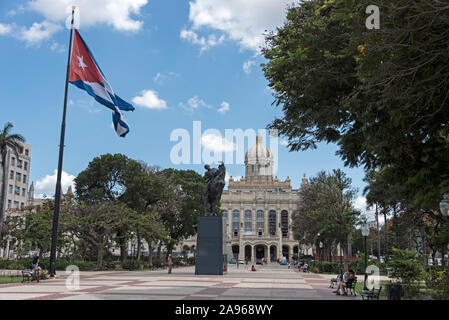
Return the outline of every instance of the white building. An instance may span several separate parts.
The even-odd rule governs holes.
[[[262,142],[262,136],[257,136],[256,145],[251,147],[245,155],[245,177],[237,182],[230,176],[228,189],[223,191],[221,199],[221,207],[226,231],[227,245],[231,247],[232,255],[237,258],[254,262],[263,258],[267,262],[276,261],[283,257],[290,258],[297,256],[299,243],[293,237],[291,229],[292,222],[291,217],[300,199],[298,190],[292,189],[289,177],[284,181],[280,181],[277,177],[273,177],[273,154]],[[183,245],[196,245],[196,236],[183,242]],[[305,253],[302,247],[300,253]]]

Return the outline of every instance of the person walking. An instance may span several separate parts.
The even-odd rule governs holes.
[[[168,260],[168,274],[171,274],[172,272],[172,267],[173,263],[172,261],[171,254],[169,254],[168,257],[167,262]]]

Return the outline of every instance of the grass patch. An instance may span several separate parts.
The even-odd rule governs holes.
[[[22,281],[22,277],[16,276],[0,276],[0,284],[15,283],[17,283]]]

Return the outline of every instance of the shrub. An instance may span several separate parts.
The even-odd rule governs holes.
[[[396,279],[397,283],[400,281],[403,286],[403,291],[405,299],[411,299],[416,298],[419,294],[419,282],[422,278],[422,274],[423,270],[421,262],[417,255],[417,253],[413,251],[392,248],[393,253],[391,257],[389,262],[389,266],[392,270],[391,277]]]

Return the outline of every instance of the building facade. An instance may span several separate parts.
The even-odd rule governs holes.
[[[8,148],[6,160],[6,172],[7,176],[6,183],[5,194],[0,195],[0,201],[3,201],[4,207],[6,210],[11,209],[21,209],[28,205],[28,195],[29,191],[28,186],[29,185],[31,152],[31,148],[28,144],[21,143],[22,147],[17,154]],[[2,190],[3,178],[3,170],[0,170],[0,190]],[[0,156],[0,163],[2,161]]]
[[[262,259],[266,262],[278,261],[284,257],[288,259],[298,255],[298,241],[294,239],[291,229],[292,221],[292,214],[300,200],[298,190],[292,189],[290,178],[283,181],[273,176],[273,153],[262,143],[262,136],[257,136],[256,145],[251,147],[245,155],[245,176],[238,181],[230,177],[227,190],[224,190],[221,199],[221,206],[225,228],[226,249],[225,254],[240,259],[255,262]],[[196,236],[183,243],[189,245],[195,245]],[[305,253],[301,247],[301,254]]]

